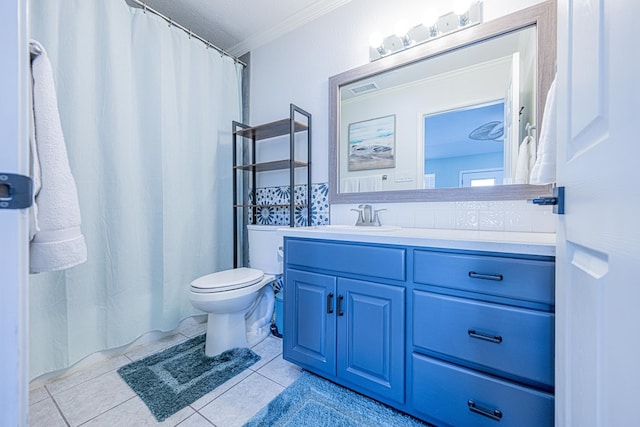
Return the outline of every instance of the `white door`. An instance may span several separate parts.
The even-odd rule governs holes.
[[[638,79],[640,68],[637,19],[640,14],[640,2],[636,0],[558,0],[558,185],[566,186],[566,214],[558,218],[556,329],[556,426],[622,426],[639,425],[640,356],[640,188],[635,178],[640,164],[640,86]]]
[[[27,393],[27,306],[27,230],[28,218],[26,210],[14,210],[0,209],[0,424],[8,426],[27,426]],[[27,174],[28,170],[28,90],[28,64],[26,22],[26,1],[22,0],[0,1],[0,173]]]

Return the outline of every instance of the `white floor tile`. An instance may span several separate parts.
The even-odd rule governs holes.
[[[205,406],[212,401],[239,383],[250,375],[251,375],[253,371],[247,369],[230,379],[202,397],[191,404],[190,406],[195,409],[198,410]]]
[[[282,352],[282,339],[275,337],[270,335],[264,340],[260,343],[252,347],[252,351],[261,356],[261,360],[260,360],[250,367],[250,369],[255,371],[259,369],[281,354]]]
[[[47,391],[44,386],[40,386],[29,390],[29,405],[32,405],[45,399],[50,397],[49,393]]]
[[[194,414],[194,410],[188,406],[174,414],[162,422],[158,422],[155,417],[149,410],[144,402],[139,397],[134,397],[102,414],[86,423],[81,427],[111,427],[115,426],[122,427],[128,427],[165,426],[174,426],[186,419],[191,415]]]
[[[283,390],[283,387],[257,373],[253,373],[247,378],[203,408],[199,412],[216,426],[233,427],[240,427]]]
[[[300,375],[301,369],[281,359],[282,339],[270,336],[251,349],[262,357],[260,361],[160,424],[150,412],[146,406],[115,371],[121,366],[185,341],[187,334],[199,335],[207,324],[190,321],[178,333],[131,349],[128,353],[82,368],[64,377],[51,380],[30,390],[30,427],[101,426],[147,426],[162,425],[188,427],[230,427],[242,425]]]
[[[63,418],[60,414],[53,400],[49,397],[36,403],[29,405],[29,427],[66,427],[67,425]]]
[[[132,349],[125,354],[127,357],[133,361],[139,360],[143,358],[171,347],[187,340],[188,338],[181,334],[173,334],[148,344],[138,346]]]
[[[277,357],[265,365],[260,369],[257,372],[284,387],[287,387],[292,384],[295,380],[299,378],[302,373],[302,369],[298,366],[291,363],[279,357]]]
[[[190,338],[192,338],[206,333],[207,323],[205,318],[204,322],[199,323],[195,321],[183,327],[179,328],[178,332]]]
[[[127,357],[120,355],[83,368],[79,371],[75,371],[68,375],[57,378],[46,384],[46,388],[50,393],[55,394],[100,376],[108,372],[116,370],[120,367],[132,362]]]
[[[196,413],[191,416],[176,426],[177,427],[214,427],[214,425],[208,421],[208,420],[197,413]]]
[[[56,394],[51,393],[58,404],[64,415],[72,426],[77,426],[124,402],[136,394],[121,378],[117,372],[113,371],[96,378],[73,387]]]

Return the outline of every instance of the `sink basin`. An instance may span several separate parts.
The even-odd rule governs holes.
[[[335,231],[350,232],[386,232],[398,230],[401,228],[399,226],[385,225],[377,227],[373,226],[366,226],[344,225],[332,224],[330,225],[318,226],[317,229],[319,230],[326,229],[324,230],[335,232]]]

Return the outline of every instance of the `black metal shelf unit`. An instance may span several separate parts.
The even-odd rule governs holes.
[[[250,126],[236,121],[232,122],[233,189],[234,263],[236,269],[239,265],[239,252],[244,254],[246,246],[245,222],[250,216],[252,225],[257,223],[257,213],[259,207],[289,207],[289,227],[295,227],[295,207],[307,207],[307,224],[311,225],[311,202],[312,198],[311,181],[311,114],[291,103],[289,118],[255,126]],[[289,169],[290,198],[288,205],[279,204],[257,205],[257,174],[261,172]],[[262,162],[256,162],[257,141],[273,140],[289,135],[289,158],[274,161]],[[295,204],[295,168],[306,168],[306,181],[307,191],[305,204]],[[299,132],[306,134],[307,155],[305,161],[296,159],[296,136]],[[250,193],[253,203],[248,203]]]

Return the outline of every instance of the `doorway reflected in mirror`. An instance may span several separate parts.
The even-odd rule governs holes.
[[[424,162],[425,188],[445,188],[503,184],[503,175],[505,162],[504,131],[505,116],[504,99],[496,101],[468,106],[456,109],[423,115],[424,135]]]

